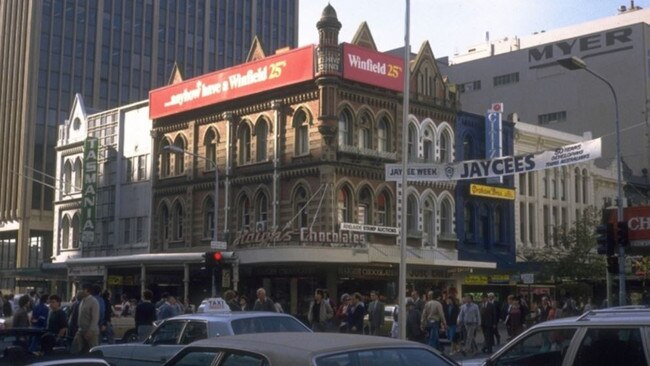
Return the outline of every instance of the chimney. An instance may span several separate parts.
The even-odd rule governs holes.
[[[486,43],[489,43],[489,31],[486,31],[485,35],[485,39]]]

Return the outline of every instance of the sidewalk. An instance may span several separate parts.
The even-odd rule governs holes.
[[[446,339],[442,342],[444,346],[444,352],[446,355],[450,355],[451,358],[457,361],[480,358],[488,358],[491,354],[481,352],[484,342],[484,338],[483,333],[480,328],[477,331],[475,339],[478,347],[478,351],[475,355],[468,354],[467,356],[463,356],[462,353],[457,353],[451,356],[451,345]],[[498,326],[498,330],[501,337],[501,341],[499,345],[495,344],[492,351],[496,352],[498,350],[508,342],[508,336],[506,328],[504,322],[499,322]]]

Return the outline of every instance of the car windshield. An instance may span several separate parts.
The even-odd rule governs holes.
[[[443,365],[448,366],[451,364],[433,352],[420,348],[383,348],[381,349],[375,349],[354,351],[325,356],[317,358],[316,363],[317,366],[333,366],[356,365],[402,366],[422,365],[435,366]]]
[[[308,332],[309,330],[297,320],[290,317],[267,316],[263,317],[245,318],[233,320],[231,324],[234,334],[260,333],[277,332]]]

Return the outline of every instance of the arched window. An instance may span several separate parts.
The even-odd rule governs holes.
[[[250,163],[251,155],[251,132],[250,128],[248,124],[243,121],[240,125],[238,140],[239,140],[239,158],[238,160],[240,165],[244,165]]]
[[[169,209],[166,204],[162,206],[161,211],[160,222],[161,228],[161,233],[163,241],[165,242],[169,241],[170,237],[170,214]]]
[[[268,220],[268,199],[265,193],[260,193],[257,197],[255,202],[255,206],[256,214],[255,212],[256,222],[261,223],[265,223],[261,225],[265,225]]]
[[[173,214],[173,240],[182,240],[184,237],[184,212],[182,204],[179,202],[177,202],[174,207]]]
[[[72,178],[72,167],[70,161],[66,161],[64,165],[64,185],[63,190],[65,194],[69,194],[71,192]]]
[[[203,208],[203,238],[214,238],[214,228],[215,206],[214,201],[212,197],[208,196],[205,200]]]
[[[293,120],[293,126],[295,130],[295,152],[296,156],[307,155],[309,152],[309,119],[307,113],[303,109],[299,109],[294,115]]]
[[[465,237],[470,240],[475,240],[474,217],[474,209],[471,203],[465,203],[464,208],[464,225]]]
[[[241,230],[247,230],[250,228],[251,218],[251,206],[249,198],[246,196],[242,196],[239,202],[239,207],[240,213],[239,217],[240,219],[239,226]]]
[[[390,226],[390,202],[389,196],[387,192],[384,191],[377,196],[377,225],[382,226]]]
[[[436,233],[436,226],[435,205],[434,201],[432,197],[428,197],[424,200],[423,207],[423,227],[427,245],[434,245],[435,241]]]
[[[79,215],[77,214],[76,213],[73,217],[71,224],[72,232],[72,248],[77,250],[80,246],[80,222]]]
[[[418,212],[419,210],[416,197],[413,195],[409,195],[407,202],[407,208],[406,212],[407,216],[407,233],[416,233],[418,230]]]
[[[494,242],[497,243],[501,243],[503,237],[502,232],[503,234],[503,226],[504,222],[503,218],[504,212],[503,214],[503,209],[501,206],[497,206],[495,210],[494,223]]]
[[[446,129],[442,131],[440,138],[440,162],[445,163],[451,161],[451,135]]]
[[[297,227],[300,228],[308,227],[309,224],[308,219],[307,199],[307,192],[304,187],[301,186],[296,189],[294,196],[294,215],[297,215]]]
[[[358,124],[358,147],[361,149],[372,149],[372,144],[371,132],[372,121],[370,117],[366,112],[361,117]]]
[[[357,220],[359,224],[370,224],[372,215],[372,194],[368,187],[364,187],[360,192],[359,197],[357,209],[358,213],[358,220]]]
[[[414,124],[409,124],[408,131],[408,160],[412,162],[416,161],[418,154],[417,130]]]
[[[345,110],[340,113],[339,117],[338,126],[338,139],[339,145],[351,145],[351,141],[350,128],[352,119],[349,111]]]
[[[452,224],[454,215],[453,210],[453,204],[449,198],[444,198],[441,203],[440,212],[440,227],[441,235],[445,237],[451,237],[453,232]]]
[[[204,138],[205,156],[206,157],[205,164],[205,170],[208,171],[214,170],[215,167],[213,165],[210,161],[217,163],[217,137],[216,133],[214,129],[210,128],[206,133]]]
[[[390,126],[385,116],[379,120],[377,127],[378,151],[383,152],[388,152],[390,148],[389,142],[390,140]]]
[[[160,174],[161,178],[168,177],[171,175],[172,169],[172,152],[168,150],[167,146],[171,144],[167,139],[163,139],[161,143],[160,158]]]
[[[184,173],[185,153],[175,153],[174,158],[174,175],[180,175]],[[185,151],[185,143],[182,137],[179,135],[176,139],[174,143],[175,147],[180,151]]]
[[[432,130],[428,127],[424,129],[423,136],[423,158],[425,162],[434,162],[434,135]]]
[[[338,223],[351,222],[351,196],[350,191],[347,187],[343,187],[338,191],[337,204],[337,213]]]
[[[61,245],[61,249],[65,250],[69,249],[70,233],[70,222],[68,216],[64,216],[62,222],[61,226],[62,228]]]
[[[78,192],[82,190],[82,186],[83,170],[81,160],[82,159],[76,158],[73,170],[74,174],[74,185],[73,190]]]
[[[256,130],[256,162],[264,162],[267,160],[268,150],[267,142],[268,136],[268,127],[267,123],[264,119],[260,119],[257,123]]]

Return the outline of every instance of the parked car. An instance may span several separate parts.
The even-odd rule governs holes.
[[[534,366],[538,365],[551,366],[590,366],[611,365],[646,366],[650,364],[650,308],[634,306],[589,311],[578,317],[564,318],[541,323],[532,327],[511,341],[487,359],[462,361],[462,365],[509,366]]]
[[[163,320],[143,343],[134,343],[111,345],[101,345],[92,349],[91,353],[104,357],[109,362],[118,366],[158,365],[163,363],[186,345],[198,340],[226,335],[254,333],[285,332],[294,332],[311,333],[310,329],[293,316],[287,314],[267,312],[237,312],[223,311],[181,315]]]
[[[439,352],[423,344],[384,337],[366,336],[347,334],[315,333],[308,334],[286,333],[276,333],[272,334],[249,334],[207,339],[193,343],[183,349],[167,362],[164,366],[199,365],[255,365],[274,366],[278,365],[305,366],[337,366],[358,365],[403,366],[425,365],[430,366],[446,366],[457,365],[457,363]]]

